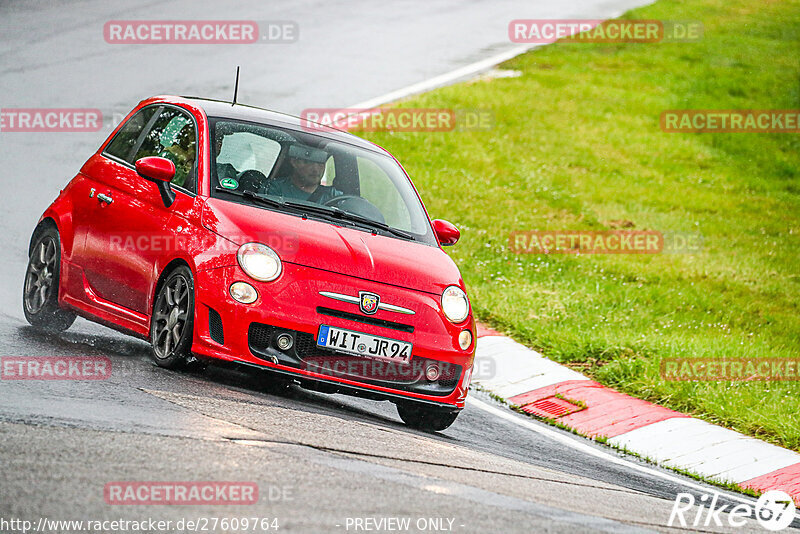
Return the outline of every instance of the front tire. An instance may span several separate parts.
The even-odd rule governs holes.
[[[52,332],[61,332],[69,328],[77,316],[73,313],[59,307],[58,300],[60,278],[61,252],[59,233],[55,228],[50,227],[41,232],[31,250],[23,287],[23,309],[26,320],[35,327]]]
[[[410,427],[428,432],[443,431],[453,424],[460,411],[444,408],[439,408],[411,402],[407,403],[399,403],[396,405],[398,413],[403,422]]]
[[[162,284],[156,297],[151,318],[150,338],[151,342],[151,355],[158,366],[169,369],[183,369],[201,367],[201,363],[191,355],[194,309],[194,289],[192,272],[187,266],[179,266],[170,273]]]

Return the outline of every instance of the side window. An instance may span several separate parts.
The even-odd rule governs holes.
[[[196,133],[194,123],[188,113],[171,107],[165,107],[151,129],[145,136],[133,160],[135,161],[144,157],[154,156],[163,157],[169,159],[175,164],[176,172],[171,184],[182,187],[191,191],[195,192],[196,140]]]
[[[150,106],[139,111],[129,119],[117,133],[111,142],[105,149],[105,153],[132,164],[133,163],[132,152],[137,142],[142,131],[151,119],[158,106]]]

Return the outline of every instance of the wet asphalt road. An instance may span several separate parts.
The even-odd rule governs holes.
[[[0,517],[67,519],[197,519],[203,517],[276,517],[282,530],[303,532],[334,532],[345,529],[348,519],[369,517],[452,518],[455,532],[604,531],[664,531],[676,493],[688,491],[685,487],[589,456],[469,405],[450,429],[432,436],[403,427],[391,404],[309,392],[296,387],[285,389],[268,375],[243,370],[211,368],[202,374],[174,373],[155,367],[148,358],[148,345],[84,322],[62,335],[48,335],[13,321],[2,329],[2,341],[14,344],[18,356],[108,356],[113,370],[108,381],[84,382],[0,381],[0,497]],[[111,481],[219,480],[258,483],[262,497],[254,506],[110,506],[103,501],[103,487]],[[475,399],[493,402],[476,392]],[[577,442],[586,440],[562,433]]]
[[[195,519],[203,517],[274,517],[283,532],[353,532],[356,518],[408,518],[426,531],[446,531],[427,519],[440,519],[453,532],[629,532],[665,529],[675,495],[686,486],[601,459],[469,405],[449,430],[432,436],[404,428],[391,404],[282,388],[266,375],[212,367],[203,375],[168,372],[151,365],[147,344],[79,319],[68,332],[57,336],[38,333],[23,322],[19,296],[29,234],[41,212],[108,133],[0,133],[0,160],[5,194],[0,197],[0,340],[3,356],[108,356],[112,363],[111,379],[95,382],[0,381],[0,519]],[[183,2],[0,2],[0,107],[93,107],[109,115],[125,114],[138,100],[160,92],[228,98],[235,64],[243,67],[240,101],[294,113],[308,107],[347,106],[420,81],[509,49],[505,29],[513,18],[591,18],[614,15],[641,2],[592,0],[569,2],[401,2],[385,5],[363,1],[339,5],[319,2]],[[294,44],[193,46],[107,45],[102,38],[102,24],[109,19],[287,19],[298,23],[301,39]],[[124,480],[151,481],[219,480],[256,482],[261,500],[253,506],[109,506],[102,497],[105,483]],[[741,531],[763,531],[753,523]],[[587,441],[561,433],[575,443]],[[493,403],[475,392],[474,398]]]

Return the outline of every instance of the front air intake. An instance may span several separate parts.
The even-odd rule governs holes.
[[[220,314],[212,308],[209,308],[209,333],[212,340],[220,344],[224,344],[224,332],[222,320]]]

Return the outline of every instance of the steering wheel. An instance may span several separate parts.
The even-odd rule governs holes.
[[[344,211],[367,218],[371,220],[385,224],[385,219],[382,213],[374,204],[360,196],[350,195],[341,195],[328,200],[323,205],[341,209]]]
[[[255,193],[259,193],[261,190],[261,186],[266,183],[267,177],[260,171],[253,169],[242,172],[238,177],[239,185],[238,189],[242,191],[249,190]]]
[[[354,195],[341,195],[330,199],[330,200],[326,201],[323,205],[331,207],[340,207],[339,204],[346,200],[355,199],[362,199],[364,198]]]

